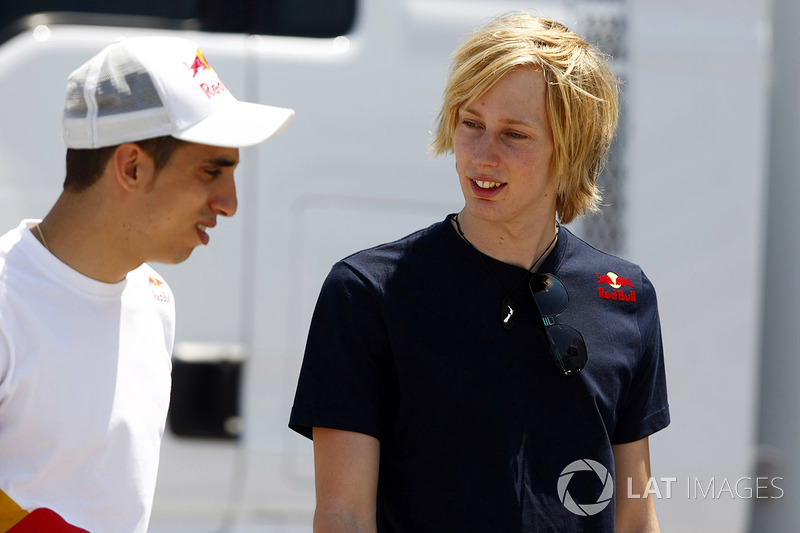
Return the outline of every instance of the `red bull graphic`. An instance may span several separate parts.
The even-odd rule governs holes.
[[[161,288],[164,282],[155,277],[151,275],[149,278],[148,282],[154,297],[158,301],[168,303],[171,301],[170,294],[165,290]]]
[[[201,49],[197,49],[196,55],[192,63],[186,65],[193,73],[193,78],[197,76],[200,71],[205,71],[214,72],[200,50]],[[203,82],[199,84],[204,93],[209,99],[223,92],[227,91],[227,89],[223,82],[217,77],[217,81],[210,83]]]
[[[612,272],[608,272],[602,276],[597,272],[598,284],[600,284],[598,291],[599,298],[607,300],[631,302],[636,302],[636,294],[633,283],[631,282],[630,277],[624,278]],[[601,285],[608,285],[615,290],[610,291]],[[628,286],[631,290],[627,293],[621,289]]]
[[[187,65],[193,72],[193,78],[197,75],[199,70],[212,70],[210,66],[200,50],[198,49],[194,60],[191,65]]]
[[[216,95],[221,93],[227,90],[227,89],[220,79],[219,82],[210,84],[202,83],[199,85],[209,99]]]

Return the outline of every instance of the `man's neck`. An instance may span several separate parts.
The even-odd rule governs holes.
[[[458,215],[458,222],[467,241],[479,251],[497,260],[534,271],[542,264],[553,248],[557,234],[557,227],[554,215],[546,220],[511,223],[488,221],[475,218],[464,208]]]
[[[106,216],[103,206],[93,201],[91,195],[86,193],[62,193],[52,209],[42,221],[38,229],[33,227],[32,231],[41,242],[43,237],[49,251],[61,261],[87,277],[106,283],[115,283],[123,280],[129,272],[139,266],[119,245],[121,241],[115,233],[116,229],[113,223],[108,222],[116,218]]]

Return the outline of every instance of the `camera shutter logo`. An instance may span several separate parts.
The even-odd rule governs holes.
[[[557,487],[559,498],[563,505],[571,512],[577,515],[584,516],[589,516],[597,514],[607,507],[613,498],[614,490],[614,483],[611,475],[603,465],[596,461],[589,459],[580,459],[569,464],[560,474]],[[568,486],[574,474],[583,471],[592,471],[596,474],[598,479],[603,486],[602,492],[595,503],[578,503],[573,499],[568,490]]]

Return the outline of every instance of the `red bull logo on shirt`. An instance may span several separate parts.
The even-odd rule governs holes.
[[[630,277],[624,278],[612,272],[608,272],[602,276],[597,272],[598,284],[600,284],[598,291],[599,298],[607,300],[632,302],[636,302],[636,293]],[[609,286],[615,290],[608,291],[603,285]],[[630,291],[626,293],[622,287],[630,287]]]
[[[169,303],[171,299],[169,293],[161,288],[164,282],[155,277],[151,275],[149,278],[149,284],[154,297],[158,301],[162,302]]]

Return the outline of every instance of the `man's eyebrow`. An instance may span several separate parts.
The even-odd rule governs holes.
[[[536,124],[517,119],[507,118],[500,121],[510,125],[519,125],[526,126],[532,128],[537,128]],[[465,111],[479,118],[483,118],[480,112],[479,112],[471,106],[468,106],[462,109]]]
[[[225,167],[232,167],[238,164],[237,160],[222,156],[222,157],[213,158],[208,160],[207,162],[216,166]]]

